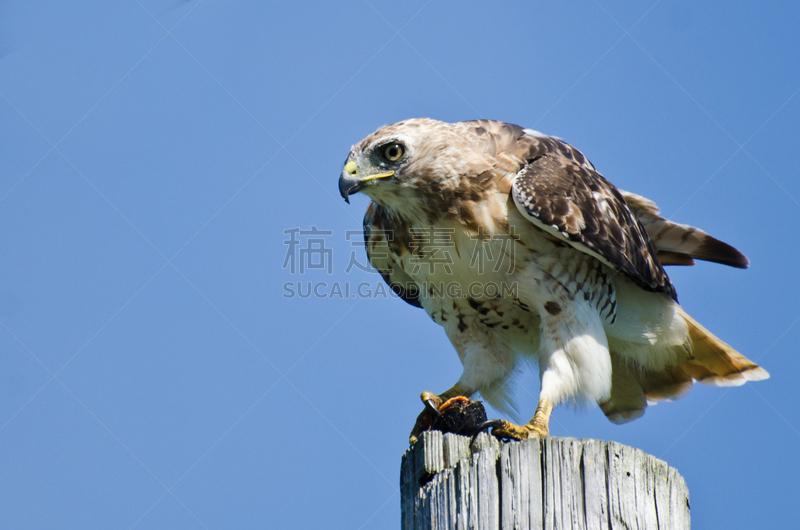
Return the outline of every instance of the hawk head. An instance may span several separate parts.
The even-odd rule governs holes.
[[[345,201],[349,203],[349,195],[362,191],[373,197],[376,193],[375,188],[381,184],[381,190],[376,195],[387,195],[387,191],[397,187],[407,174],[405,170],[409,164],[412,148],[407,147],[409,139],[397,137],[399,135],[383,135],[366,145],[362,142],[353,148],[348,156],[339,180],[339,190]]]
[[[382,127],[353,147],[346,160],[339,182],[339,189],[343,198],[349,203],[349,195],[362,191],[379,204],[390,209],[407,211],[419,202],[437,201],[463,187],[465,183],[481,164],[481,149],[476,145],[464,145],[470,142],[470,136],[466,136],[457,128],[459,124],[451,124],[425,118],[407,120]]]

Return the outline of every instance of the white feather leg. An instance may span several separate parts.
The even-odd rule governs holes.
[[[541,384],[540,397],[556,404],[569,400],[577,402],[595,402],[607,399],[611,389],[611,360],[602,321],[597,312],[589,303],[583,300],[574,300],[560,304],[562,310],[556,315],[552,315],[545,311],[541,312],[542,322],[542,330],[539,351],[539,359]]]

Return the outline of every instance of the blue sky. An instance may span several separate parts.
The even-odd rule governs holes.
[[[797,274],[800,184],[794,159],[800,134],[800,5],[796,2],[585,1],[485,2],[411,1],[275,2],[206,0],[56,1],[7,0],[0,3],[0,417],[0,526],[7,528],[396,528],[399,524],[399,465],[423,390],[442,391],[458,379],[460,365],[443,332],[421,311],[382,294],[380,276],[347,264],[366,261],[363,250],[347,231],[359,230],[367,199],[357,195],[348,207],[337,194],[337,179],[350,146],[383,124],[423,115],[447,121],[499,118],[561,137],[582,150],[612,183],[655,200],[667,217],[698,226],[741,249],[753,262],[746,272],[708,263],[669,271],[684,306],[697,320],[772,373],[771,380],[728,390],[698,386],[683,400],[650,408],[642,419],[623,426],[611,425],[598,409],[556,409],[551,425],[553,435],[608,439],[635,446],[670,462],[688,481],[697,528],[793,528],[792,508],[800,495],[800,412],[797,408],[800,334]],[[285,268],[287,231],[315,228],[324,235],[299,235],[300,248],[322,238],[332,268]],[[517,394],[525,416],[534,411],[538,376],[528,371]],[[286,283],[317,286],[321,297],[286,297]],[[337,296],[332,286],[361,285],[363,297]]]

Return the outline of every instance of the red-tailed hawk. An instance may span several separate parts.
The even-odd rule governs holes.
[[[408,303],[423,308],[434,321],[443,326],[464,367],[457,384],[439,395],[423,391],[422,400],[435,407],[447,399],[478,393],[500,411],[514,409],[508,387],[521,358],[537,359],[541,381],[538,409],[526,426],[495,421],[493,433],[515,439],[546,435],[553,406],[569,401],[598,403],[609,419],[617,424],[640,417],[649,403],[682,397],[696,381],[714,385],[737,385],[767,378],[769,374],[702,327],[678,305],[676,292],[662,265],[692,265],[695,258],[746,269],[749,261],[739,251],[698,229],[663,219],[653,201],[617,189],[576,149],[561,140],[519,126],[488,120],[446,123],[428,119],[411,119],[381,128],[351,148],[338,185],[344,199],[361,190],[372,199],[363,222],[369,260],[395,292]],[[415,439],[425,422],[420,419],[411,434]]]

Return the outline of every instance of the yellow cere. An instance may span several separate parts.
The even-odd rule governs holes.
[[[344,171],[350,175],[355,177],[358,173],[357,166],[355,162],[351,160],[351,161],[347,162],[345,166],[344,167]]]

